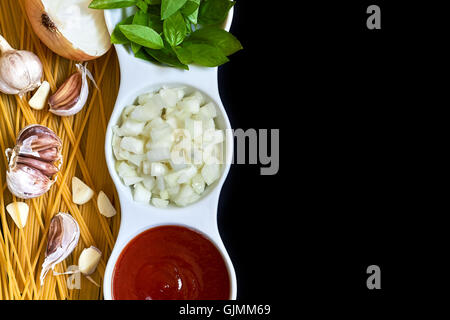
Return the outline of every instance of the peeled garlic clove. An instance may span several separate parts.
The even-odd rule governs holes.
[[[43,69],[42,64],[38,57],[33,53],[28,51],[13,49],[5,39],[0,35],[0,91],[6,94],[18,94],[21,96],[25,93],[33,90],[37,88],[41,85],[41,79],[43,75]]]
[[[6,175],[8,188],[15,196],[25,199],[37,197],[47,192],[56,180],[56,176],[62,164],[62,157],[61,153],[62,143],[59,137],[51,130],[45,126],[37,125],[30,125],[21,130],[16,141],[16,146],[12,149],[7,149],[7,155],[9,158],[9,167]]]
[[[50,92],[50,84],[46,81],[44,81],[29,101],[29,103],[30,107],[36,110],[41,110],[45,107],[47,100],[47,98]]]
[[[85,275],[91,275],[96,269],[100,261],[102,253],[100,250],[93,246],[84,249],[81,254],[79,258],[78,266],[81,273]]]
[[[48,102],[50,107],[49,111],[60,116],[70,116],[79,112],[85,106],[89,93],[89,89],[87,80],[88,76],[93,82],[93,77],[85,65],[77,64],[78,71],[71,75],[60,87],[55,94],[50,97]]]
[[[81,205],[87,203],[94,195],[94,191],[82,181],[78,178],[73,176],[72,181],[72,199],[74,203]]]
[[[99,208],[100,213],[106,217],[111,217],[115,215],[116,215],[116,211],[114,207],[109,199],[103,191],[100,191],[100,192],[97,199],[98,210]]]
[[[75,219],[70,214],[64,213],[59,213],[51,221],[49,230],[47,247],[40,277],[41,284],[42,286],[46,275],[50,269],[54,269],[55,265],[62,261],[70,255],[76,246],[78,242],[80,234],[79,226]]]
[[[29,210],[29,206],[24,202],[14,202],[7,205],[6,208],[7,211],[19,229],[21,229],[25,227],[27,221]]]

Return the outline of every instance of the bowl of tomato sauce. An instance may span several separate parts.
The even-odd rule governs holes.
[[[151,228],[142,232],[131,240],[122,251],[115,265],[112,281],[112,298],[120,300],[224,300],[231,299],[231,280],[226,261],[217,247],[206,235],[187,227],[178,225],[164,225]]]

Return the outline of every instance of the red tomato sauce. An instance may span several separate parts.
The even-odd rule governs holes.
[[[199,233],[185,227],[177,226],[160,226],[144,231],[129,242],[121,253],[115,266],[113,277],[113,298],[117,300],[223,300],[230,299],[230,278],[223,258],[221,254],[212,242]]]

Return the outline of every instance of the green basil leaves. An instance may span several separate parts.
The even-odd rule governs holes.
[[[168,18],[164,20],[163,27],[163,33],[165,38],[170,46],[174,47],[180,45],[184,40],[188,32],[185,21],[181,13],[179,11],[172,15]]]
[[[121,25],[119,28],[126,37],[131,41],[135,43],[148,48],[159,49],[163,48],[163,42],[161,36],[155,31],[151,28],[146,26],[136,25]]]
[[[188,0],[161,0],[161,16],[162,20],[166,19],[183,7],[187,1]]]
[[[125,19],[118,24],[111,35],[111,43],[129,45],[132,51],[136,57],[145,60],[187,70],[189,64],[196,64],[201,66],[212,67],[219,66],[229,61],[228,57],[242,49],[241,43],[230,33],[220,28],[235,2],[228,0],[93,0],[89,7],[96,9],[112,9],[136,6],[138,10],[135,14]]]
[[[135,0],[94,0],[90,3],[89,8],[94,9],[111,9],[129,7],[135,5],[137,1]]]

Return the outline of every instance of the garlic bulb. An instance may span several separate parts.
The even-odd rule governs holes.
[[[48,236],[47,248],[45,254],[45,259],[43,263],[40,278],[41,284],[42,286],[46,275],[50,269],[54,269],[55,265],[62,261],[70,255],[78,243],[80,232],[79,226],[75,219],[70,214],[64,213],[59,213],[51,220]]]
[[[96,85],[92,75],[85,65],[76,64],[78,71],[71,75],[49,99],[48,102],[50,107],[49,111],[60,116],[70,116],[79,112],[85,105],[89,94],[89,90],[87,78],[91,79],[96,87]]]
[[[37,197],[47,192],[56,180],[56,176],[62,164],[62,157],[61,152],[62,144],[61,140],[53,131],[46,127],[41,125],[30,125],[21,130],[16,141],[16,146],[12,149],[7,149],[6,154],[9,159],[9,167],[6,175],[7,185],[10,191],[19,198],[26,199]]]
[[[25,93],[33,90],[37,88],[41,85],[41,79],[43,75],[43,69],[42,64],[38,57],[33,53],[28,51],[13,49],[5,39],[0,34],[0,92],[7,94],[18,94],[21,96]]]

